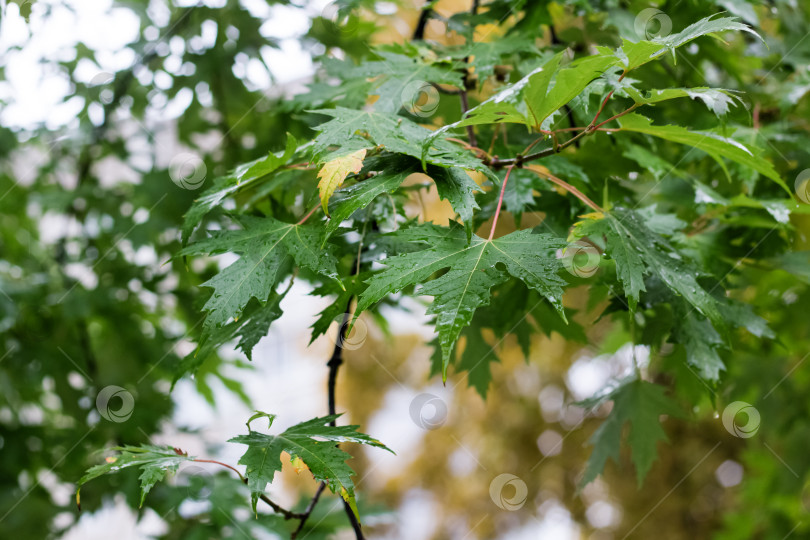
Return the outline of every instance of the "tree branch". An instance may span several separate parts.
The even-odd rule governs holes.
[[[351,318],[351,308],[355,296],[351,296],[347,303],[344,314],[332,354],[327,364],[329,371],[327,386],[328,396],[328,407],[329,415],[336,415],[336,387],[338,371],[343,362],[343,344],[347,337],[347,331]],[[321,482],[305,510],[300,516],[301,522],[291,536],[291,540],[295,539],[302,530],[320,498],[326,486],[326,482]],[[364,540],[361,526],[348,503],[343,499],[344,508],[357,540]],[[329,425],[335,426],[336,422],[332,420]],[[352,265],[357,269],[360,265]]]
[[[468,90],[464,89],[459,92],[461,105],[462,115],[463,119],[469,109],[469,105],[468,100],[467,91]],[[477,147],[477,141],[473,125],[467,125],[466,129],[470,146]],[[464,81],[465,87],[467,83],[467,73],[465,69]]]
[[[431,2],[427,2],[425,6],[422,9],[415,29],[412,37],[412,41],[424,40],[426,25],[432,14],[432,8],[429,7]]]
[[[295,540],[300,532],[302,531],[305,524],[310,516],[326,486],[326,482],[320,482],[315,494],[304,511],[298,526],[291,536],[291,540]]]
[[[351,318],[351,309],[354,297],[350,296],[345,309],[342,325],[340,329],[334,346],[332,355],[327,364],[329,368],[328,385],[328,403],[329,415],[336,415],[336,387],[338,371],[343,362],[343,344],[347,337],[347,331]],[[364,540],[361,526],[349,504],[343,499],[345,511],[354,530],[355,534],[357,540]],[[329,425],[336,426],[336,420],[332,420]]]

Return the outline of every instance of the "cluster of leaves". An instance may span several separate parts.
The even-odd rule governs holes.
[[[464,372],[471,387],[486,398],[501,343],[513,334],[527,359],[543,356],[530,348],[534,334],[554,332],[576,343],[594,342],[577,312],[590,309],[622,330],[633,346],[647,346],[651,360],[582,404],[603,420],[592,436],[593,452],[579,479],[582,486],[603,473],[609,458],[620,464],[625,433],[640,484],[656,460],[659,442],[668,438],[661,419],[714,410],[733,391],[752,400],[783,384],[761,411],[781,420],[764,427],[795,469],[783,470],[768,445],[748,447],[744,462],[759,473],[723,526],[729,538],[792,533],[809,464],[804,451],[807,379],[761,357],[802,358],[806,342],[801,305],[807,297],[809,259],[801,232],[810,206],[794,201],[789,176],[810,165],[806,153],[807,50],[802,45],[806,16],[791,3],[778,1],[778,31],[758,21],[766,8],[722,0],[699,6],[661,6],[679,31],[663,36],[640,36],[632,23],[642,5],[620,10],[612,2],[476,1],[473,10],[444,17],[426,3],[412,41],[371,47],[373,1],[339,1],[336,21],[316,17],[306,39],[320,47],[319,70],[307,93],[255,106],[254,94],[225,67],[261,58],[260,20],[230,0],[224,8],[174,9],[162,28],[189,43],[217,22],[215,45],[165,54],[146,36],[133,46],[142,61],[116,77],[112,105],[93,84],[71,81],[85,101],[80,127],[89,137],[56,141],[31,187],[18,186],[13,167],[3,169],[3,258],[15,262],[2,267],[2,404],[20,418],[31,403],[63,403],[64,410],[48,406],[41,425],[4,422],[0,442],[14,464],[0,509],[17,506],[19,469],[35,474],[78,445],[84,453],[115,440],[119,454],[89,470],[79,484],[108,473],[140,468],[141,494],[122,488],[136,502],[183,462],[195,460],[169,447],[139,445],[142,434],[155,432],[168,412],[167,385],[195,373],[194,386],[213,403],[212,376],[240,394],[238,385],[223,374],[220,349],[236,347],[250,359],[255,346],[282,313],[282,301],[296,279],[332,301],[312,326],[313,341],[352,306],[355,319],[366,311],[385,324],[383,306],[398,308],[404,295],[425,299],[437,334],[431,372],[445,380]],[[214,184],[198,195],[178,189],[166,198],[168,172],[155,164],[140,184],[103,188],[92,165],[106,156],[130,160],[126,138],[107,119],[122,108],[144,123],[152,104],[177,99],[185,89],[195,96],[178,125],[180,142],[193,146],[195,136],[213,129],[224,135],[219,149],[204,157]],[[249,447],[241,460],[254,508],[281,465],[282,452],[345,499],[355,517],[358,513],[347,455],[336,442],[383,445],[330,415],[305,422],[274,436],[253,431],[231,440]],[[137,380],[138,407],[128,427],[87,421],[87,435],[66,425],[84,416],[98,389],[121,380]],[[200,535],[218,536],[244,498],[238,481],[215,478],[218,509],[192,525]],[[39,244],[34,207],[60,213],[82,226],[52,246]],[[433,189],[455,212],[449,224],[425,223],[411,203]],[[55,508],[46,489],[38,488],[31,499],[41,502],[25,523],[33,536],[44,537]],[[589,245],[599,261],[596,274],[572,272],[565,253],[573,245]],[[464,39],[454,46],[425,38],[425,22],[438,22]],[[172,263],[162,270],[132,262],[132,251],[147,246]],[[87,286],[65,269],[76,262],[89,265],[101,286]],[[170,87],[154,82],[125,86],[144,71],[174,74]],[[236,261],[223,268],[183,263],[232,252]],[[289,526],[265,516],[245,527],[290,533]],[[197,350],[179,359],[172,346],[186,335],[195,336]],[[76,189],[54,180],[76,155]],[[78,55],[63,66],[70,79],[81,60],[95,60],[93,52],[77,46]],[[174,494],[147,499],[162,514],[182,497]],[[85,460],[72,460],[58,471],[62,479],[76,479]],[[145,1],[132,3],[145,28],[153,23]],[[571,301],[574,289],[588,292],[584,306]],[[78,364],[86,382],[67,384]],[[102,108],[102,124],[83,113]],[[342,524],[324,521],[324,536]],[[168,319],[181,323],[182,331],[168,331]],[[415,97],[425,94],[432,103],[425,109]],[[152,295],[175,300],[153,306]],[[149,211],[146,223],[133,210]],[[0,524],[20,530],[19,520]]]
[[[502,301],[517,284],[566,318],[562,297],[567,286],[580,284],[564,278],[560,253],[572,239],[586,239],[602,251],[603,281],[611,287],[611,298],[632,324],[637,315],[664,303],[679,315],[667,333],[651,336],[650,345],[677,344],[686,348],[687,363],[707,385],[716,385],[725,366],[718,353],[731,329],[739,325],[759,337],[774,337],[764,321],[743,304],[728,298],[722,286],[723,276],[712,273],[691,252],[690,239],[677,236],[688,225],[673,214],[661,213],[655,206],[644,209],[622,208],[628,202],[609,181],[604,183],[602,208],[583,194],[598,188],[562,150],[582,141],[578,155],[590,152],[584,137],[620,137],[629,157],[645,166],[662,159],[647,149],[651,137],[689,147],[711,158],[732,183],[731,167],[763,176],[776,186],[775,196],[765,206],[779,226],[790,211],[802,211],[778,173],[758,148],[733,139],[731,129],[699,130],[659,123],[634,111],[675,99],[696,98],[722,119],[738,98],[729,90],[705,88],[651,88],[628,75],[703,36],[738,30],[760,37],[735,17],[713,16],[694,23],[678,33],[650,40],[624,40],[619,48],[596,46],[594,53],[571,59],[570,50],[539,52],[523,61],[532,67],[525,76],[501,86],[455,121],[430,131],[409,118],[401,94],[402,78],[427,78],[425,84],[457,86],[456,92],[467,91],[458,77],[441,75],[470,69],[438,48],[429,55],[426,46],[396,45],[380,48],[377,62],[346,70],[347,76],[369,76],[368,94],[378,97],[373,106],[344,107],[338,98],[335,108],[311,111],[330,119],[314,127],[317,137],[294,150],[289,143],[283,156],[273,154],[220,182],[197,200],[187,216],[187,232],[192,232],[216,201],[245,192],[255,192],[237,212],[264,212],[264,217],[233,217],[234,229],[213,232],[183,249],[180,255],[238,253],[240,258],[202,285],[214,289],[207,303],[202,343],[214,338],[220,344],[238,337],[245,352],[279,315],[278,291],[297,271],[320,284],[319,292],[336,291],[358,297],[355,319],[391,294],[403,292],[433,297],[427,313],[434,316],[443,381],[456,358],[455,346],[461,334],[475,323],[477,310]],[[654,411],[669,412],[658,387],[631,381],[628,388],[610,394],[615,409],[594,441],[596,448],[584,479],[590,482],[602,468],[607,455],[615,456],[622,424],[637,410],[656,419],[654,430],[647,422],[633,429],[631,440],[640,481],[652,463],[661,433]],[[419,224],[406,216],[402,206],[410,193],[404,180],[416,172],[427,175],[464,225]],[[303,193],[299,200],[312,201],[316,184],[324,218],[306,216],[296,224],[280,221],[286,217],[252,202],[273,188]],[[497,219],[503,199],[516,218],[526,210],[549,212],[550,233],[537,227],[487,239],[474,234],[484,222]],[[567,213],[583,217],[576,225],[548,208],[557,196],[533,193],[550,187],[518,173],[526,162],[552,156],[547,167],[530,170],[567,190]],[[498,159],[469,140],[462,145],[451,135],[463,128],[486,130],[503,152],[513,152],[514,158]],[[506,124],[515,124],[534,139],[523,152],[515,151],[511,130],[508,145],[495,139]],[[585,118],[581,128],[557,129],[565,107],[577,106],[573,118]],[[479,370],[469,381],[485,396],[488,370]],[[492,57],[490,65],[476,64],[483,72],[493,72],[501,57]],[[467,360],[458,366],[473,371],[479,362]],[[497,332],[510,331],[509,324],[490,327]],[[252,299],[258,307],[243,315]],[[328,321],[333,314],[329,308],[320,317]],[[521,324],[523,312],[518,309],[513,317]],[[573,182],[558,181],[557,173]]]
[[[332,443],[354,442],[390,450],[381,443],[365,434],[356,432],[358,426],[334,426],[335,420],[341,415],[332,415],[303,422],[291,427],[277,435],[267,435],[250,429],[250,423],[259,418],[267,418],[270,428],[276,416],[258,411],[246,422],[250,433],[233,438],[229,442],[247,445],[248,449],[238,462],[247,468],[243,480],[250,489],[254,513],[258,501],[281,468],[281,454],[286,453],[298,473],[308,469],[316,481],[325,482],[332,491],[341,495],[357,516],[358,512],[352,479],[354,473],[345,462],[351,456]],[[90,480],[131,467],[137,467],[142,471],[139,477],[141,491],[140,506],[157,482],[164,480],[167,473],[175,473],[181,463],[198,461],[181,450],[168,446],[143,445],[111,448],[116,454],[106,458],[105,463],[91,467],[78,482],[79,488]],[[76,502],[80,505],[80,490],[76,491]]]

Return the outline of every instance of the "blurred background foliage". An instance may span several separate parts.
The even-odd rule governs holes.
[[[354,90],[335,91],[329,74],[341,58],[362,64],[372,43],[409,42],[418,23],[422,3],[347,1],[351,16],[324,3],[249,0],[95,2],[91,10],[77,1],[6,2],[0,27],[0,448],[0,538],[262,538],[285,537],[291,525],[264,512],[255,520],[248,510],[246,488],[227,474],[198,467],[155,489],[139,511],[136,473],[99,479],[82,490],[84,514],[77,514],[73,498],[75,481],[99,458],[93,451],[113,445],[146,443],[155,438],[174,445],[187,444],[207,426],[177,423],[177,408],[206,402],[216,412],[227,399],[242,401],[233,432],[261,390],[247,385],[252,376],[272,376],[280,361],[274,354],[257,355],[251,364],[231,352],[209,357],[181,394],[171,392],[176,367],[193,349],[200,321],[198,283],[216,270],[215,262],[189,272],[182,259],[170,259],[179,250],[181,218],[199,193],[173,184],[168,167],[186,152],[203,157],[206,186],[237,165],[283,148],[287,132],[307,141],[315,120],[307,111],[331,103],[361,103],[368,98],[362,77]],[[789,245],[795,252],[768,265],[744,264],[730,285],[768,321],[779,339],[763,342],[741,332],[723,357],[728,369],[719,388],[707,388],[696,377],[677,376],[676,394],[698,403],[691,422],[665,421],[669,442],[640,490],[625,457],[580,493],[576,487],[590,449],[585,443],[606,411],[589,414],[575,403],[601,387],[580,383],[620,376],[633,353],[629,331],[585,285],[565,297],[579,327],[552,331],[542,313],[532,314],[548,334],[535,337],[527,363],[514,336],[484,335],[487,347],[498,346],[487,400],[454,379],[442,390],[430,376],[430,348],[420,323],[393,325],[387,337],[369,318],[369,342],[346,355],[337,402],[363,430],[388,443],[414,394],[428,388],[447,402],[448,420],[437,430],[414,429],[395,457],[361,454],[353,461],[368,538],[724,538],[810,538],[810,418],[807,305],[809,301],[808,215],[791,215],[790,229],[776,229],[754,209],[742,209],[716,233],[743,262],[755,249],[759,261]],[[718,86],[739,91],[744,104],[726,120],[763,149],[789,184],[810,164],[810,3],[800,0],[559,1],[492,1],[475,33],[495,49],[501,40],[526,39],[538,50],[562,44],[580,52],[598,44],[617,45],[643,9],[658,8],[677,30],[721,10],[739,16],[764,36],[764,45],[706,40],[643,72],[657,86]],[[586,159],[575,162],[588,177],[610,177],[632,193],[631,169],[607,142],[593,143]],[[758,432],[751,438],[731,437],[718,418],[726,404],[738,400],[754,404],[762,416]],[[492,504],[489,483],[500,473],[514,473],[528,485],[529,500],[519,511],[507,512]],[[469,10],[471,2],[440,0],[425,28],[425,40],[462,44],[450,16]],[[103,419],[95,401],[100,390],[112,385],[125,388],[136,401],[125,423]],[[315,513],[308,539],[346,533],[345,517],[333,497]],[[452,215],[433,190],[414,191],[410,214],[445,223]],[[697,105],[681,103],[662,109],[684,125],[705,128],[715,120]],[[691,192],[675,179],[650,196],[650,203],[696,205]],[[308,399],[321,414],[328,343],[315,344],[322,361],[307,356],[317,380]],[[303,505],[316,486],[284,470],[286,500]],[[307,343],[314,312],[290,333],[292,362]],[[504,54],[504,65],[530,65],[532,52]],[[663,359],[672,372],[685,370],[676,350]],[[696,256],[709,261],[717,255],[695,244]],[[456,104],[443,99],[437,114],[447,116]],[[650,313],[655,325],[667,325],[666,314]],[[298,414],[291,402],[276,413]],[[41,90],[26,96],[26,82]],[[201,447],[217,456],[221,447]],[[749,232],[759,222],[762,235]]]

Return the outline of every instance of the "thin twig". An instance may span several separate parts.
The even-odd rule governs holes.
[[[299,524],[295,531],[291,535],[291,540],[295,540],[300,532],[302,531],[305,524],[310,516],[326,486],[326,482],[320,482],[315,494],[304,511]]]
[[[329,415],[336,415],[336,387],[338,371],[343,362],[343,344],[347,337],[347,332],[351,317],[351,308],[355,296],[351,296],[348,301],[331,357],[327,363],[329,370],[327,386]],[[301,522],[291,536],[291,540],[295,540],[298,534],[302,531],[305,524],[318,502],[326,486],[326,482],[321,482],[301,517]],[[344,508],[354,531],[357,540],[364,540],[361,526],[348,503],[344,500]],[[359,273],[359,257],[354,269],[355,273]],[[332,420],[329,425],[335,426],[336,422]]]
[[[599,109],[591,122],[589,127],[595,125],[599,117],[606,105],[609,100],[614,93],[616,89],[612,89],[607,95],[604,99]],[[629,72],[624,71],[619,78],[617,82],[621,82],[627,74]]]
[[[459,93],[462,113],[462,117],[463,119],[469,109],[468,97],[466,88],[467,82],[467,73],[465,69],[464,81],[465,89]],[[469,143],[472,147],[477,147],[477,142],[474,127],[471,125],[467,125],[466,127]]]
[[[595,126],[589,126],[563,144],[557,144],[555,139],[554,145],[550,148],[528,155],[519,155],[514,158],[504,159],[500,159],[494,158],[484,162],[490,166],[496,168],[515,165],[519,166],[524,163],[549,156],[558,153],[569,146],[576,143],[581,138],[599,131],[611,132],[620,131],[620,129],[602,129],[601,126],[632,111],[638,106],[636,104],[625,111],[614,116]],[[554,138],[554,132],[551,132]],[[530,146],[534,145],[537,141]]]
[[[606,124],[631,112],[641,105],[639,104],[635,104],[623,112],[622,112],[615,115],[591,128],[591,131],[595,131],[605,124]]]
[[[470,57],[468,56],[464,58],[465,69],[464,69],[462,89],[460,93],[460,98],[462,114],[462,119],[464,118],[469,109],[469,105],[467,91],[475,87],[470,84],[470,77],[469,65]],[[477,147],[477,141],[474,126],[467,124],[466,129],[469,142],[473,147]],[[476,15],[479,7],[479,0],[473,0],[470,12],[472,16]],[[474,26],[472,29],[474,33]]]

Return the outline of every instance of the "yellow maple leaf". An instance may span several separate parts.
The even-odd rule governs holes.
[[[352,173],[358,173],[362,169],[363,161],[366,155],[366,149],[361,149],[346,156],[338,157],[326,162],[319,171],[317,176],[320,180],[318,184],[322,206],[324,211],[328,217],[328,203],[332,195],[337,188],[341,186],[347,176]]]

